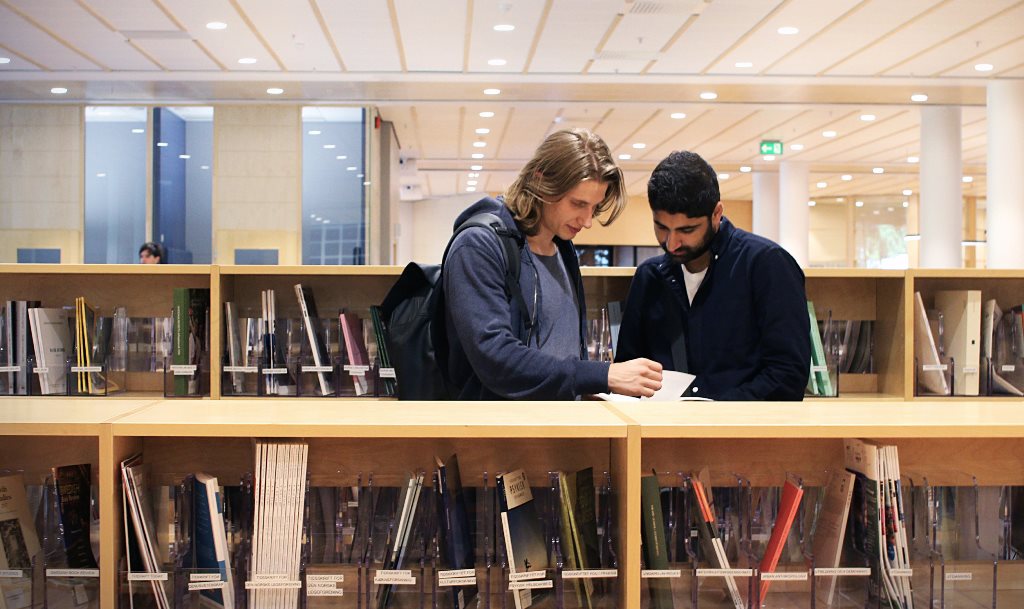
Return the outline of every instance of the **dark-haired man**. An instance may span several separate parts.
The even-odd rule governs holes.
[[[684,396],[728,400],[801,400],[809,376],[810,352],[809,326],[803,272],[790,254],[774,242],[734,227],[723,214],[716,172],[703,158],[693,152],[673,152],[656,167],[647,186],[656,237],[666,254],[645,261],[637,268],[623,314],[615,360],[623,361],[641,357],[658,361],[666,368],[696,375]]]

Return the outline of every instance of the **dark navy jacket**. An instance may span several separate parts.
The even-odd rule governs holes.
[[[697,376],[685,394],[719,400],[802,400],[810,369],[810,328],[803,274],[795,260],[779,244],[736,228],[723,216],[718,233],[712,238],[710,267],[691,304],[688,302],[681,265],[670,260],[667,254],[647,260],[637,268],[623,313],[615,361],[644,357],[658,361],[667,369],[678,370],[672,351],[672,341],[681,328],[684,332],[688,372]]]
[[[502,244],[490,229],[474,226],[465,230],[456,237],[444,262],[443,272],[448,348],[448,375],[456,398],[464,400],[525,399],[550,400],[573,400],[579,395],[607,391],[608,362],[586,361],[585,335],[587,315],[579,266],[573,243],[556,238],[555,241],[577,296],[580,322],[580,360],[560,360],[526,345],[527,333],[526,324],[535,306],[534,295],[538,277],[525,246],[520,249],[520,281],[527,311],[522,311],[517,300],[506,294],[504,281],[506,266]],[[484,198],[465,210],[454,223],[456,228],[472,215],[486,211],[497,214],[511,230],[522,236],[509,210],[499,200]]]

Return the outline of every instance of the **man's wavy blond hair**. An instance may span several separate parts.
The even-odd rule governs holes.
[[[531,236],[537,234],[541,216],[542,206],[558,201],[579,184],[587,180],[595,180],[608,184],[606,196],[595,209],[595,218],[609,213],[600,223],[605,226],[614,221],[624,210],[627,200],[622,171],[614,162],[610,151],[603,140],[588,129],[577,128],[555,132],[547,137],[505,193],[505,201],[524,234]]]

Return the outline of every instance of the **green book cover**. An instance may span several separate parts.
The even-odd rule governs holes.
[[[642,519],[641,536],[643,557],[646,569],[661,570],[669,568],[668,556],[659,484],[656,476],[652,475],[641,478],[641,499]],[[663,578],[649,578],[650,609],[674,609],[670,580]]]
[[[807,301],[807,306],[810,322],[810,337],[812,348],[811,368],[808,387],[813,395],[819,395],[830,396],[834,395],[828,370],[823,371],[814,371],[816,367],[828,367],[821,337],[818,326],[813,301]]]

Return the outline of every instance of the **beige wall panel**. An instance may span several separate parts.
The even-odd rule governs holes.
[[[291,231],[278,231],[268,230],[258,231],[236,230],[219,230],[214,233],[216,246],[214,263],[227,265],[234,264],[234,253],[236,249],[277,249],[279,253],[279,265],[297,265],[301,263],[295,233]]]
[[[752,201],[748,200],[729,200],[723,201],[724,211],[724,215],[737,227],[752,233]]]
[[[454,221],[463,210],[481,198],[475,193],[411,202],[413,222],[410,228],[403,227],[403,232],[409,229],[412,233],[412,260],[425,263],[439,263],[448,240],[452,233]]]
[[[850,266],[853,262],[848,259],[848,241],[849,237],[848,212],[846,205],[820,205],[810,210],[810,229],[808,251],[810,264],[820,266]]]
[[[580,245],[597,245],[656,246],[657,242],[654,235],[651,212],[645,196],[635,196],[630,198],[625,211],[614,223],[606,227],[595,222],[591,229],[581,232],[573,242]],[[735,226],[750,231],[752,226],[752,218],[751,201],[723,201],[725,214]]]
[[[21,247],[61,248],[62,262],[81,262],[82,249],[84,149],[81,108],[77,106],[25,105],[0,106],[0,230],[5,235],[0,249],[0,262],[15,262],[17,249]]]
[[[81,230],[37,230],[15,229],[0,229],[0,261],[7,262],[16,262],[18,248],[56,248],[61,250],[61,263],[78,264],[82,263],[82,257],[83,245],[81,241]]]
[[[213,203],[214,263],[233,264],[235,248],[278,249],[280,264],[299,264],[301,200],[301,106],[217,106],[214,124],[215,161],[214,166]]]

